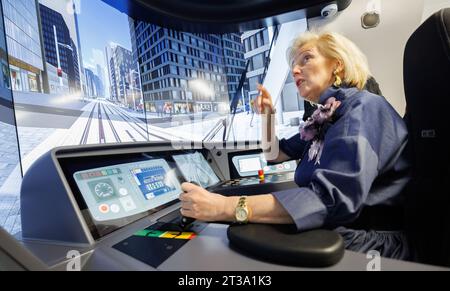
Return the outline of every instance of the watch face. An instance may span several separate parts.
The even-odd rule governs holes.
[[[246,221],[248,217],[248,213],[246,209],[242,208],[240,208],[236,210],[236,220],[240,222]]]

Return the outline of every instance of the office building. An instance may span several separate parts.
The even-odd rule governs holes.
[[[245,71],[246,63],[244,57],[245,50],[243,44],[241,40],[241,34],[233,33],[223,34],[222,36],[223,52],[225,57],[224,62],[225,72],[227,80],[228,89],[230,102],[234,97],[238,88],[240,79],[244,69]],[[243,105],[244,96],[247,95],[246,89],[247,85],[241,89],[240,96],[240,100],[239,105]]]
[[[104,97],[104,86],[102,82],[100,77],[94,73],[94,71],[88,68],[85,68],[86,84],[86,92],[88,97],[96,98],[99,97]]]
[[[40,35],[39,29],[38,4],[37,0],[2,0],[6,36],[11,78],[11,86],[14,91],[37,92],[42,92],[42,73],[44,69]]]
[[[11,83],[9,71],[8,58],[6,44],[6,37],[4,27],[4,23],[2,9],[0,5],[0,106],[5,106],[5,104],[12,104]],[[0,121],[8,120],[12,120],[15,118],[9,118],[5,116],[7,114],[1,114]]]
[[[69,91],[72,92],[79,92],[81,88],[77,48],[70,35],[69,29],[62,14],[44,5],[40,4],[41,23],[43,36],[45,56],[47,62],[53,66],[60,69],[68,75]],[[57,75],[61,75],[60,71]]]
[[[93,78],[94,80],[94,74],[91,69],[85,68],[86,84],[86,95],[89,97],[94,97],[96,94],[95,84]]]
[[[58,73],[58,68],[49,63],[46,63],[46,69],[47,77],[48,81],[49,91],[48,93],[53,94],[65,94],[70,93],[68,74],[63,71]]]
[[[135,91],[137,96],[134,100],[134,108],[139,110],[143,110],[144,108],[144,102],[143,93],[141,85],[141,78],[139,66],[139,61],[137,49],[136,35],[136,31],[134,29],[134,23],[133,19],[129,17],[129,25],[130,37],[132,48],[132,54],[133,62],[138,65],[136,67],[132,72],[131,76],[133,87],[140,89]]]
[[[245,52],[244,59],[249,62],[249,65],[247,74],[249,95],[248,94],[249,100],[254,99],[258,94],[257,88],[257,84],[263,82],[265,62],[268,56],[273,33],[271,28],[266,28],[265,29],[261,29],[249,31],[242,34],[242,41],[244,45]],[[269,29],[270,29],[270,38],[269,35]]]
[[[106,96],[105,91],[106,84],[104,76],[105,76],[104,71],[104,69],[98,63],[96,66],[96,70],[97,74],[96,74],[99,80],[99,82],[101,89],[99,92],[99,96],[104,97]]]
[[[84,93],[85,90],[85,83],[83,63],[81,43],[80,39],[79,24],[79,13],[81,13],[81,0],[39,0],[40,4],[50,8],[55,11],[61,14],[64,19],[65,23],[69,29],[70,37],[73,41],[77,51],[78,55],[78,68],[80,79],[80,85]]]
[[[80,3],[81,6],[80,2],[73,1],[74,21],[75,27],[76,41],[76,45],[78,48],[78,62],[79,66],[80,82],[81,88],[83,92],[86,92],[85,76],[84,73],[82,51],[80,36],[79,29],[78,18],[79,8],[76,3]]]
[[[138,72],[138,65],[134,59],[131,51],[116,44],[110,44],[106,49],[106,54],[110,83],[110,99],[115,102],[120,103],[130,108],[135,108],[136,100],[139,100],[141,95],[140,83],[136,83],[136,72]]]
[[[227,76],[222,35],[187,33],[161,27],[147,23],[130,19],[130,30],[135,44],[133,48],[135,56],[139,61],[144,100],[147,111],[168,114],[181,114],[197,112],[226,112],[229,107],[229,90],[226,77],[237,77],[238,73],[235,67],[243,67],[243,59],[229,65],[229,72]],[[241,56],[233,51],[239,51],[239,47],[234,44],[239,39],[230,34],[226,43],[232,46],[227,50],[228,54],[233,54],[233,61]],[[237,79],[230,86],[236,86]]]
[[[248,99],[244,100],[246,104],[258,96],[257,84],[264,82],[265,67],[267,62],[270,60],[269,54],[272,41],[275,47],[277,43],[275,38],[273,42],[276,27],[269,27],[262,29],[249,31],[242,34],[242,41],[244,45],[245,53],[245,60],[249,62],[249,66],[247,74],[248,86]],[[295,112],[303,110],[304,106],[299,97],[296,86],[291,74],[288,74],[287,78],[283,87],[280,97],[279,106],[280,104],[283,113],[291,112]]]

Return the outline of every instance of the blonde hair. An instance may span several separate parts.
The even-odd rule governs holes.
[[[339,61],[343,67],[343,76],[342,81],[347,85],[356,87],[361,90],[363,89],[370,75],[367,59],[365,55],[361,51],[354,43],[344,36],[334,32],[327,32],[317,33],[307,31],[293,41],[290,47],[287,51],[287,56],[289,64],[293,67],[294,62],[299,50],[306,45],[311,45],[316,47],[323,56],[329,59]]]

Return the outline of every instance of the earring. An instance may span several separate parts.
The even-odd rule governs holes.
[[[333,72],[335,79],[335,81],[333,85],[336,87],[340,87],[342,83],[342,79],[340,78],[338,74],[338,70],[336,70]]]

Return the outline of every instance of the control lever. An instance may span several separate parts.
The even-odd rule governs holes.
[[[180,222],[180,227],[183,229],[187,229],[189,225],[190,225],[197,219],[193,218],[184,216],[182,216]],[[193,181],[190,182],[190,183],[195,185],[200,186],[197,182]]]

